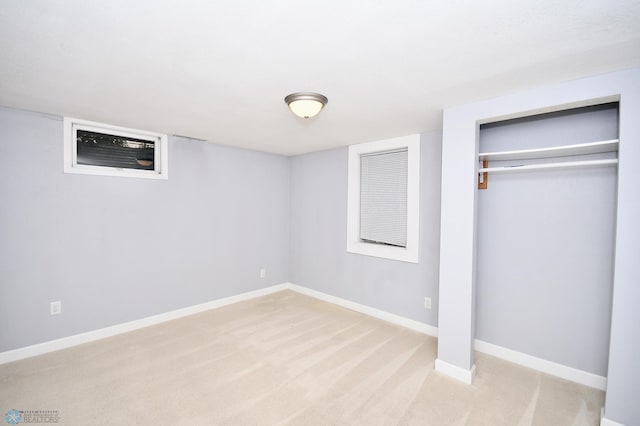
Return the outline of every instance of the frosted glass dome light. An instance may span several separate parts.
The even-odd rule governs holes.
[[[308,119],[318,114],[327,103],[328,99],[324,95],[308,92],[301,92],[288,95],[284,99],[293,113],[302,118]]]

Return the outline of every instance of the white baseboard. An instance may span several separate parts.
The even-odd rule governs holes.
[[[236,295],[225,298],[187,307],[164,313],[79,334],[41,343],[0,353],[0,364],[11,362],[71,347],[139,329],[213,309],[280,291],[287,289],[289,284],[284,283]]]
[[[600,426],[627,426],[623,424],[616,422],[612,420],[607,419],[606,417],[602,417],[600,421]]]
[[[606,377],[601,376],[581,370],[559,364],[476,339],[474,343],[475,350],[529,368],[551,375],[601,390],[606,390]],[[291,283],[286,283],[288,289],[371,316],[432,336],[438,337],[438,328],[433,326],[363,305],[344,299],[301,286]],[[450,375],[454,377],[465,376],[460,380],[464,382],[470,371],[461,369],[464,373],[458,372]],[[450,364],[446,364],[456,368],[460,368]],[[442,359],[435,362],[443,363]],[[449,374],[442,369],[442,373]],[[448,372],[447,366],[443,366]]]
[[[456,379],[466,384],[472,384],[476,373],[476,368],[475,364],[468,370],[441,360],[442,359],[435,359],[435,370],[446,375]]]
[[[607,379],[605,377],[556,363],[489,343],[476,339],[474,345],[476,351],[488,354],[504,360],[542,372],[551,375],[601,390],[606,390]]]
[[[302,294],[334,304],[358,312],[413,330],[430,336],[437,337],[438,329],[436,327],[414,320],[374,308],[344,299],[291,283],[287,283],[287,288]]]
[[[0,364],[11,362],[86,343],[209,310],[288,289],[410,329],[434,337],[438,337],[438,328],[427,324],[301,286],[291,283],[283,283],[277,285],[160,314],[71,336],[0,353]],[[552,362],[476,339],[474,344],[477,351],[558,377],[601,390],[606,390],[606,377],[601,376]],[[471,372],[436,359],[436,369],[466,382]],[[603,417],[606,426],[618,426],[618,424]],[[453,375],[446,372],[453,371]]]

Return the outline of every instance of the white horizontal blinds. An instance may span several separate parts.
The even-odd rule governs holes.
[[[406,247],[407,241],[407,193],[408,171],[408,151],[406,147],[402,149],[360,155],[360,238],[367,241],[397,246]]]

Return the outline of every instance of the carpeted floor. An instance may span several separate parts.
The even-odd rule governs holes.
[[[375,425],[597,425],[604,400],[603,392],[549,376],[481,354],[476,354],[477,375],[473,385],[465,385],[435,372],[436,339],[348,310],[289,291],[270,295],[92,343],[0,366],[0,410],[56,410],[63,425]]]

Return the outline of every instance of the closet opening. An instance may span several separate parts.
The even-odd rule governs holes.
[[[619,103],[602,104],[483,124],[479,130],[478,183],[487,188],[477,191],[475,337],[479,340],[569,367],[606,377],[607,373],[614,261]]]

